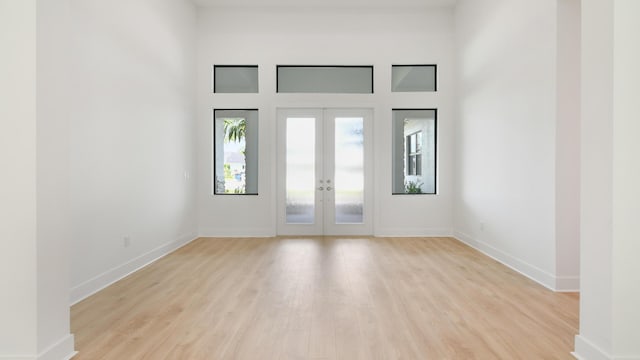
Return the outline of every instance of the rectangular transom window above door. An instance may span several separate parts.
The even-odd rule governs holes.
[[[392,65],[392,81],[391,92],[433,92],[437,91],[437,65]]]
[[[350,66],[346,65],[338,66],[327,66],[283,65],[278,65],[276,69],[277,71],[277,93],[306,93],[367,94],[373,93],[373,66]]]
[[[259,93],[258,80],[258,65],[214,65],[213,70],[213,89],[214,93]]]

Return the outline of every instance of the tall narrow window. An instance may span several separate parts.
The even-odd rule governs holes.
[[[215,109],[214,114],[214,185],[214,194],[237,194],[258,195],[258,110],[250,109],[228,110]]]
[[[393,150],[392,194],[436,194],[436,167],[437,109],[394,109],[392,122]]]

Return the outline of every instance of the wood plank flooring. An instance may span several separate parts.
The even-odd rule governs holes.
[[[71,324],[79,354],[73,359],[316,359],[572,359],[573,338],[578,328],[578,295],[554,293],[457,241],[449,238],[353,238],[320,237],[312,238],[227,239],[201,238],[72,307]]]

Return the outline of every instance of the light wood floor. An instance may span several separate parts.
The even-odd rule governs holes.
[[[468,247],[448,238],[327,238],[221,239],[201,238],[72,307],[72,328],[79,353],[74,359],[349,359],[572,359],[573,339],[578,327],[578,295],[554,293]]]

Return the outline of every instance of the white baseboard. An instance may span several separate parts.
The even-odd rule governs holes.
[[[48,347],[37,355],[0,355],[0,360],[69,360],[78,353],[74,349],[74,335],[69,334]]]
[[[379,237],[451,237],[453,234],[452,229],[448,228],[407,228],[404,227],[400,228],[376,228],[374,232],[374,236]]]
[[[273,237],[277,234],[275,228],[269,227],[267,228],[224,228],[226,229],[208,228],[200,229],[198,233],[199,237],[214,237],[245,238],[247,237],[252,238],[256,238]]]
[[[201,228],[198,234],[199,237],[218,237],[239,238],[254,238],[272,237],[276,236],[276,229],[271,227],[266,228],[227,228],[223,229],[217,228]],[[374,236],[379,237],[451,237],[453,233],[450,228],[406,228],[379,228],[374,230]]]
[[[640,354],[636,355],[632,355],[618,356],[608,354],[602,349],[594,344],[590,341],[584,337],[580,335],[575,335],[575,351],[571,353],[576,359],[581,360],[640,360]]]
[[[555,276],[547,272],[510,255],[490,245],[472,238],[463,232],[455,231],[454,238],[468,245],[503,264],[529,278],[546,287],[551,290],[556,291],[556,284],[557,280]]]
[[[39,360],[68,360],[77,354],[74,348],[74,337],[71,333],[63,338],[40,353],[37,358]]]
[[[611,360],[614,358],[608,354],[588,340],[580,335],[575,335],[575,350],[572,354],[576,359],[581,360]]]
[[[560,292],[580,292],[580,276],[557,276],[556,279],[555,291]]]
[[[101,290],[147,265],[165,256],[196,239],[195,233],[182,236],[176,240],[170,242],[160,246],[125,263],[115,267],[83,283],[72,288],[70,294],[70,299],[71,305],[75,304]]]

